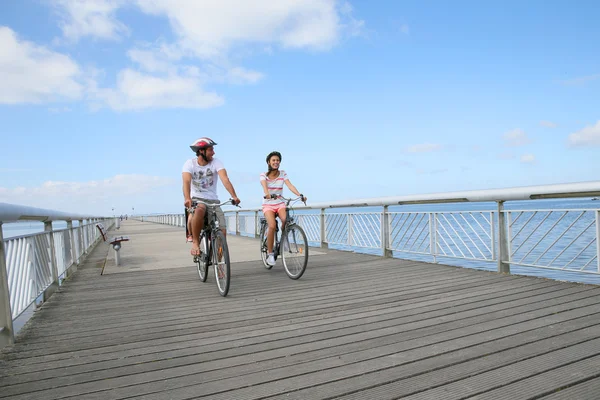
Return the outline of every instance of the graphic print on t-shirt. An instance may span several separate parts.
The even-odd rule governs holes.
[[[203,189],[207,189],[213,185],[214,184],[214,180],[213,171],[209,168],[206,172],[206,174],[203,179],[201,177],[201,186]]]

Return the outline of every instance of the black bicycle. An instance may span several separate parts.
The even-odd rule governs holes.
[[[286,222],[280,234],[278,224],[276,224],[275,239],[273,249],[275,261],[280,254],[283,260],[284,268],[289,278],[296,280],[300,278],[304,273],[308,264],[309,250],[307,237],[303,229],[295,221],[292,204],[302,199],[302,197],[293,198],[286,198],[280,195],[279,197],[286,201]],[[267,231],[268,227],[266,219],[264,217],[259,220],[261,225],[260,232],[260,244],[261,258],[265,267],[270,270],[273,267],[267,263]]]
[[[193,214],[199,202],[206,205],[205,222],[199,240],[200,255],[194,256],[194,263],[197,263],[198,274],[202,282],[206,282],[208,274],[208,267],[213,264],[218,291],[221,296],[227,296],[230,285],[230,258],[226,238],[221,230],[215,208],[227,204],[233,204],[233,200],[230,199],[220,204],[213,204],[200,201],[194,201],[191,208],[187,211]]]

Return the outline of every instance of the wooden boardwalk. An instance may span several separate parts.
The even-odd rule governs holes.
[[[311,256],[306,274],[298,282],[287,278],[280,263],[268,272],[259,261],[256,240],[229,236],[230,245],[236,252],[230,295],[226,298],[219,297],[211,270],[207,283],[199,282],[180,228],[127,221],[120,231],[133,239],[122,247],[122,267],[110,266],[112,252],[105,243],[98,246],[75,276],[41,308],[18,336],[16,345],[3,350],[0,356],[0,399],[234,399],[512,399],[600,399],[600,287],[494,273],[328,250]],[[105,274],[101,274],[107,256]]]

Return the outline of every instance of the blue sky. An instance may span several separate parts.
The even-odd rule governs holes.
[[[216,154],[224,163],[244,207],[260,206],[262,193],[258,178],[270,150],[279,150],[290,179],[313,203],[348,199],[597,180],[600,169],[600,64],[598,14],[600,7],[596,1],[510,1],[496,2],[280,0],[231,1],[139,0],[21,0],[0,3],[0,131],[3,152],[0,161],[0,201],[75,212],[126,213],[180,212],[182,207],[181,168],[185,160],[194,156],[188,146],[197,137],[208,136],[217,141]],[[224,187],[218,187],[221,198],[228,197]]]

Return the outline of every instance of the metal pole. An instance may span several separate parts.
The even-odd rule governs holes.
[[[597,260],[597,271],[600,272],[600,210],[596,210],[596,234]]]
[[[55,242],[54,235],[52,228],[52,221],[44,222],[44,231],[48,233],[49,237],[51,257],[51,271],[53,284],[58,284],[58,273],[57,262]]]
[[[114,250],[115,252],[115,265],[118,266],[120,265],[120,254],[119,250]]]
[[[77,261],[74,236],[73,226],[73,222],[70,220],[68,221],[67,222],[67,227],[69,234],[69,238],[71,246],[70,245],[71,254],[71,258],[72,262],[71,266],[75,266],[78,264]],[[74,268],[72,272],[76,271],[75,270]]]
[[[8,278],[6,260],[6,256],[2,231],[2,223],[0,220],[0,348],[5,346],[14,344],[14,334],[10,301],[10,297],[8,283]]]
[[[490,234],[491,240],[492,260],[495,260],[497,251],[496,252],[497,245],[496,240],[496,236],[495,219],[494,212],[490,212]]]
[[[79,219],[81,220],[78,220],[79,243],[78,249],[79,255],[77,262],[80,263],[81,260],[84,253],[84,249],[85,249],[84,243],[83,220]]]
[[[353,216],[350,212],[347,217],[347,233],[348,231],[347,245],[352,246],[353,242]]]
[[[507,227],[504,209],[503,201],[498,201],[498,240],[499,244],[498,259],[497,266],[498,264],[498,272],[503,273],[510,273],[510,265],[507,261],[509,260],[508,247]]]
[[[430,243],[430,250],[433,257],[433,262],[436,263],[437,261],[437,225],[436,227],[437,215],[434,213],[429,213]]]
[[[320,247],[324,249],[328,249],[328,244],[326,234],[326,220],[325,209],[321,207],[320,212]]]
[[[389,258],[393,257],[393,253],[390,249],[390,241],[389,220],[388,207],[386,204],[383,208],[381,219],[381,238],[382,252],[383,256]]]
[[[259,220],[258,211],[255,211],[254,222],[254,236],[255,238],[259,238],[258,225],[259,227]]]

